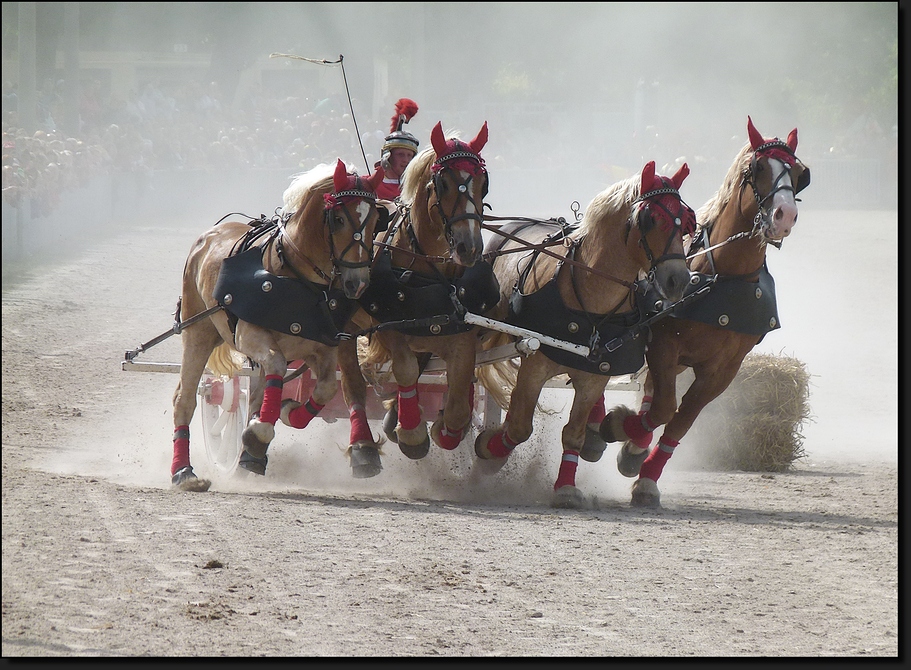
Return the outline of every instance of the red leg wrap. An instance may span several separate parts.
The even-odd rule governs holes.
[[[588,418],[587,423],[596,423],[600,426],[601,421],[606,417],[605,399],[603,393],[593,406]]]
[[[399,423],[404,430],[411,430],[417,427],[421,418],[421,412],[418,401],[418,395],[417,384],[408,387],[398,386],[398,415]]]
[[[176,428],[174,432],[173,443],[173,455],[171,469],[172,476],[179,470],[190,465],[189,450],[189,426],[184,425]]]
[[[280,415],[283,383],[281,375],[266,375],[265,380],[265,386],[263,400],[259,417],[260,421],[274,425],[279,418]]]
[[[294,428],[300,429],[305,428],[324,406],[316,403],[311,396],[307,402],[299,407],[291,411],[288,416],[289,421]]]
[[[640,415],[632,415],[628,416],[624,419],[623,426],[624,431],[631,441],[638,447],[642,449],[646,449],[650,446],[655,426],[650,423],[647,413]]]
[[[350,429],[350,439],[349,444],[354,444],[361,441],[374,442],[373,436],[369,428],[366,412],[364,406],[357,404],[353,404],[349,407]]]
[[[440,446],[445,449],[450,450],[454,450],[459,445],[463,438],[465,433],[464,429],[454,431],[450,429],[444,424],[439,435]]]
[[[646,414],[650,410],[652,403],[653,397],[648,395],[644,395],[641,402],[640,407],[638,414]]]
[[[575,476],[579,459],[579,453],[572,451],[564,451],[560,466],[557,480],[554,486],[554,491],[565,486],[575,486]]]
[[[661,475],[665,464],[673,454],[674,450],[679,442],[663,435],[659,440],[659,442],[646,459],[640,469],[640,478],[644,477],[657,482]]]
[[[508,435],[508,431],[504,429],[498,432],[492,437],[488,443],[488,450],[495,458],[507,458],[518,443],[512,442]]]

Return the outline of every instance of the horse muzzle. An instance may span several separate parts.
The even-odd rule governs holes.
[[[347,298],[355,300],[361,297],[369,285],[370,279],[369,268],[364,267],[362,268],[344,268],[340,274],[342,288]]]
[[[662,297],[671,302],[676,302],[681,299],[690,280],[690,273],[684,259],[673,258],[661,261],[656,265],[654,274],[655,278],[655,285]]]

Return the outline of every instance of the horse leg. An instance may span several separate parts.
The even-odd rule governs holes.
[[[357,339],[351,339],[340,342],[338,349],[338,359],[343,397],[349,410],[350,430],[348,453],[353,478],[366,478],[375,476],[382,471],[379,448],[369,427],[366,411],[367,393],[367,385],[360,368],[357,353]]]
[[[183,345],[180,378],[173,397],[173,419],[174,423],[173,450],[171,469],[171,482],[173,487],[183,491],[207,491],[211,484],[210,480],[197,478],[191,466],[189,451],[189,426],[197,406],[197,389],[208,358],[220,340],[218,333],[209,323],[198,323],[196,329],[191,328],[183,333]]]
[[[467,334],[468,338],[462,336],[459,341],[459,346],[454,346],[447,356],[446,361],[448,390],[443,415],[434,422],[431,429],[432,438],[437,445],[446,450],[453,450],[460,444],[466,433],[470,423],[472,410],[474,403],[474,368],[476,341],[475,334],[472,332]]]
[[[337,353],[334,347],[327,347],[318,350],[312,355],[305,358],[315,378],[316,383],[309,399],[303,404],[291,398],[282,399],[280,414],[281,421],[286,425],[298,429],[306,428],[312,420],[334,396],[337,391],[338,385],[335,374],[337,365]]]
[[[398,424],[395,431],[399,448],[406,457],[416,460],[425,457],[429,451],[430,439],[426,424],[422,418],[418,392],[419,364],[417,357],[402,337],[395,333],[389,333],[387,348],[392,355],[391,367],[398,386],[397,402],[398,414]]]
[[[557,479],[554,485],[554,496],[553,503],[554,507],[580,509],[584,503],[583,495],[575,485],[575,476],[581,451],[586,441],[587,420],[591,415],[593,405],[597,405],[599,397],[603,401],[603,393],[608,377],[571,373],[574,390],[574,397],[568,420],[563,429],[562,434],[563,453]]]
[[[668,422],[658,443],[641,465],[637,481],[633,484],[631,505],[639,507],[660,507],[660,492],[657,483],[667,462],[704,407],[722,393],[734,379],[740,364],[720,370],[714,369],[708,373],[703,367],[694,367],[695,379],[681,400],[680,404]],[[656,396],[653,402],[657,404],[659,393],[656,389]]]
[[[283,377],[287,370],[287,358],[279,349],[270,333],[264,329],[245,322],[238,322],[235,337],[237,349],[259,364],[264,377],[263,400],[258,413],[254,413],[242,433],[242,443],[247,453],[255,459],[265,459],[268,447],[275,435],[275,423],[280,419],[282,400]]]
[[[241,453],[238,465],[241,468],[257,475],[265,475],[266,468],[268,463],[268,456],[257,458],[252,455],[244,448]],[[249,400],[248,405],[251,409],[261,407],[263,401],[265,384],[265,380],[261,373],[250,377]],[[249,425],[253,420],[259,416],[259,410],[252,411],[247,423]]]
[[[601,457],[606,447],[607,442],[600,434],[600,425],[606,416],[605,399],[603,394],[596,400],[588,416],[585,434],[585,440],[580,453],[581,458],[590,462],[597,462]]]
[[[507,459],[517,445],[527,440],[532,433],[534,413],[543,385],[554,375],[548,360],[542,355],[523,359],[516,377],[516,382],[511,395],[509,407],[503,423],[500,427],[486,430],[479,434],[475,442],[475,452],[480,459]]]

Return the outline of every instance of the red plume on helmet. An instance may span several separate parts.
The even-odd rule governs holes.
[[[418,111],[418,106],[413,100],[406,98],[400,98],[395,104],[395,112],[391,119],[390,132],[401,131],[403,123],[408,123]]]

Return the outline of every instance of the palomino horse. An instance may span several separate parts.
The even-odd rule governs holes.
[[[355,338],[341,345],[339,355],[342,388],[351,418],[350,444],[353,469],[358,452],[365,458],[361,466],[367,473],[380,467],[378,461],[367,462],[377,452],[365,413],[366,383],[361,365],[373,369],[391,360],[391,370],[397,385],[397,399],[389,408],[384,426],[385,433],[411,459],[421,459],[429,452],[430,438],[420,410],[417,383],[423,367],[433,354],[445,362],[448,391],[442,416],[432,425],[433,440],[443,449],[455,449],[462,440],[471,419],[474,365],[477,349],[477,328],[460,321],[460,308],[482,314],[496,303],[498,291],[490,264],[481,260],[483,245],[481,226],[489,178],[480,151],[488,140],[487,122],[468,144],[454,137],[446,139],[439,122],[431,132],[431,145],[413,159],[404,173],[399,215],[376,246],[381,249],[371,273],[371,286],[358,301],[362,308],[351,320],[359,329],[373,333],[364,360],[359,363]]]
[[[671,179],[655,175],[655,162],[647,163],[640,174],[611,186],[594,198],[578,226],[567,230],[555,222],[509,222],[498,230],[510,241],[492,239],[484,253],[491,258],[502,293],[493,318],[587,349],[576,353],[542,344],[541,351],[522,359],[516,373],[514,361],[481,367],[478,378],[502,407],[507,394],[511,396],[503,425],[480,433],[474,445],[479,458],[505,460],[516,446],[531,437],[534,412],[544,383],[560,374],[568,374],[574,389],[574,400],[562,433],[563,455],[554,489],[554,506],[579,507],[584,499],[575,485],[575,473],[584,440],[587,419],[595,401],[603,394],[610,376],[637,372],[643,365],[647,335],[635,329],[656,304],[643,301],[645,286],[653,283],[664,299],[673,303],[681,297],[690,278],[684,259],[682,234],[694,231],[696,217],[680,198],[678,189],[690,171],[685,164]],[[511,336],[498,334],[484,342],[485,350],[501,344]],[[545,247],[557,243],[562,253],[545,252]],[[527,253],[502,255],[517,250]],[[648,278],[637,281],[642,273]]]
[[[174,395],[174,452],[171,469],[173,486],[183,490],[206,491],[212,483],[195,475],[189,459],[189,425],[197,405],[196,390],[206,364],[220,343],[227,343],[259,366],[263,375],[252,379],[251,406],[261,405],[241,434],[244,448],[240,464],[248,470],[264,473],[267,448],[274,437],[276,419],[302,429],[334,395],[338,387],[336,378],[338,334],[344,330],[358,299],[369,284],[369,270],[373,255],[373,236],[378,217],[374,188],[384,175],[379,171],[367,180],[349,173],[340,159],[335,167],[322,165],[296,178],[288,190],[299,194],[297,211],[252,225],[230,221],[215,225],[196,240],[185,264],[179,308],[179,320],[192,323],[182,333],[182,356],[180,379]],[[282,405],[283,377],[291,360],[304,360],[318,379],[311,398],[303,407]]]
[[[748,116],[748,141],[737,155],[717,193],[697,212],[698,230],[691,241],[688,257],[693,276],[690,292],[712,283],[702,297],[672,310],[669,317],[654,325],[647,353],[648,372],[638,415],[622,405],[611,410],[600,425],[601,436],[607,441],[625,441],[618,454],[618,469],[627,477],[638,477],[632,488],[633,506],[660,507],[660,494],[657,483],[664,466],[703,408],[728,388],[746,356],[766,333],[779,327],[774,282],[766,266],[767,244],[779,247],[797,222],[797,194],[810,183],[810,170],[796,158],[797,128],[790,133],[786,142],[762,137]],[[696,377],[677,407],[676,376],[690,366]],[[653,430],[666,423],[665,430],[654,449],[649,453]]]

